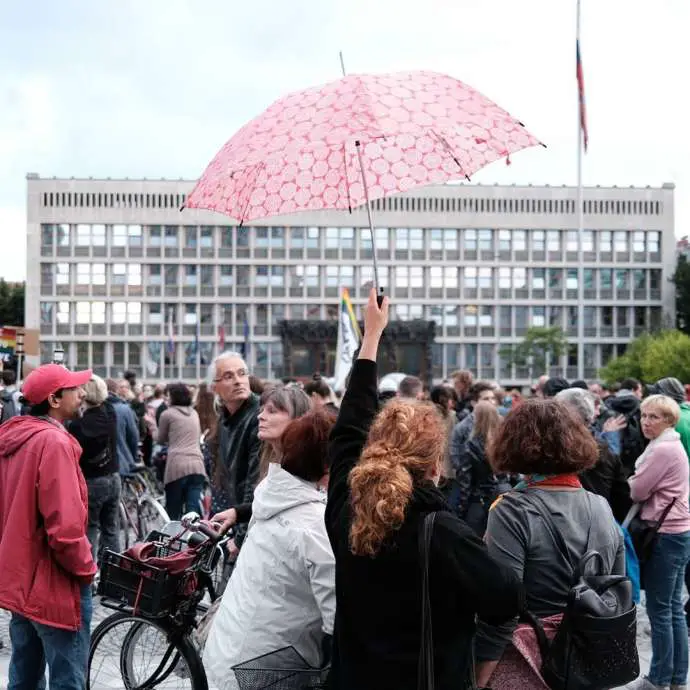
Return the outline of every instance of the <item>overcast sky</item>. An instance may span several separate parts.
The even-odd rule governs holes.
[[[71,177],[198,177],[217,150],[243,124],[285,93],[340,77],[339,50],[343,49],[348,72],[377,72],[426,68],[447,73],[481,90],[526,124],[549,147],[519,153],[509,168],[499,161],[474,177],[475,183],[575,184],[576,178],[577,94],[575,78],[575,0],[288,0],[91,0],[0,0],[0,278],[25,278],[25,234],[25,173]],[[690,88],[689,0],[583,0],[582,46],[590,136],[584,171],[585,185],[657,185],[676,182],[676,235],[684,235],[690,222]]]

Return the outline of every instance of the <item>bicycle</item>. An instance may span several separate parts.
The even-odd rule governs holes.
[[[160,528],[170,522],[168,514],[152,490],[156,486],[150,475],[150,470],[146,467],[137,468],[136,474],[123,477],[119,510],[120,516],[120,526],[123,537],[122,541],[125,550],[135,543],[143,540],[145,536],[155,529]]]
[[[109,551],[104,553],[99,590],[102,605],[115,611],[100,623],[92,635],[87,674],[87,690],[122,686],[128,690],[167,687],[176,682],[193,690],[208,690],[208,683],[198,650],[192,638],[200,617],[206,609],[202,602],[207,593],[212,602],[218,598],[211,575],[215,568],[223,546],[231,537],[217,532],[193,513],[183,516],[181,523],[169,523],[165,533],[155,531],[140,551],[148,550],[149,556],[141,560]],[[154,669],[137,670],[138,660],[149,663]],[[109,681],[101,677],[108,669],[118,677]],[[163,649],[156,650],[155,637],[162,637]],[[118,634],[122,636],[119,642],[111,643],[111,637]]]

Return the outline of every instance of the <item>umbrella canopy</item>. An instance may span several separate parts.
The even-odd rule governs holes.
[[[351,209],[367,202],[365,183],[371,200],[425,185],[469,177],[491,162],[540,143],[519,121],[474,89],[453,78],[433,72],[418,71],[379,75],[350,75],[325,85],[297,92],[281,98],[232,137],[210,163],[185,203],[187,207],[218,211],[242,222],[306,210]]]

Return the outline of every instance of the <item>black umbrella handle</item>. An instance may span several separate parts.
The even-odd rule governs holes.
[[[384,289],[383,287],[379,287],[379,291],[377,295],[377,304],[380,309],[382,305],[384,298]]]

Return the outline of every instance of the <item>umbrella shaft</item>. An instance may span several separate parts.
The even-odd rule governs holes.
[[[374,279],[374,283],[377,293],[382,292],[379,280],[375,236],[371,206],[366,178],[363,165],[360,142],[356,141],[356,148],[362,179],[363,187],[366,203],[366,207],[369,226],[371,236]]]

